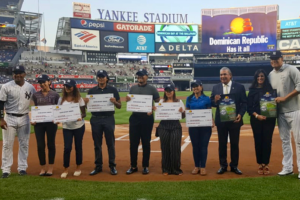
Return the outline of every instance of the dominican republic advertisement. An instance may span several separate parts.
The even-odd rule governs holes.
[[[210,9],[202,10],[202,53],[240,53],[257,52],[272,51],[276,50],[276,46],[277,42],[276,38],[277,22],[277,6],[274,5],[270,6],[266,6],[245,8],[219,9]]]

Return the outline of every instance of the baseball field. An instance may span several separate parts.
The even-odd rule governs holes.
[[[56,143],[56,156],[53,177],[38,177],[40,169],[37,153],[36,137],[32,134],[30,139],[27,176],[21,177],[17,174],[17,161],[18,143],[16,137],[14,145],[14,163],[12,167],[12,175],[7,179],[0,179],[0,193],[1,199],[39,199],[48,200],[53,199],[57,200],[78,199],[127,199],[144,200],[167,199],[247,199],[300,199],[298,191],[300,182],[295,175],[280,177],[276,174],[281,170],[282,150],[277,127],[274,132],[270,166],[271,174],[267,176],[257,174],[257,167],[252,132],[249,122],[248,114],[244,115],[244,125],[241,130],[240,141],[240,153],[239,168],[244,175],[237,175],[231,172],[221,175],[215,174],[219,167],[218,154],[218,141],[216,127],[213,131],[208,149],[207,170],[207,176],[194,175],[190,174],[194,166],[191,145],[187,127],[182,119],[183,134],[182,138],[181,159],[183,175],[179,176],[172,175],[164,176],[161,171],[161,156],[159,139],[152,134],[151,146],[150,171],[149,175],[142,175],[141,168],[142,147],[140,145],[138,161],[139,172],[129,175],[124,172],[130,167],[129,148],[128,119],[131,113],[126,111],[126,104],[124,98],[127,93],[120,93],[123,102],[121,110],[115,109],[116,128],[115,132],[116,144],[116,160],[118,175],[114,176],[109,174],[107,149],[103,140],[103,172],[93,176],[88,176],[94,167],[94,148],[89,121],[91,116],[88,112],[85,125],[86,129],[83,141],[83,156],[82,173],[80,177],[74,177],[73,173],[75,169],[75,149],[72,150],[68,179],[61,179],[60,175],[63,171],[63,138],[61,129],[57,130]],[[176,92],[177,96],[184,101],[191,92]],[[228,144],[228,159],[230,162],[230,148]],[[298,175],[296,164],[293,171]],[[0,154],[2,151],[2,142],[0,142]],[[157,127],[158,123],[153,126]]]

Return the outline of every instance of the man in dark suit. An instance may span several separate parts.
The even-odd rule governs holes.
[[[231,161],[230,163],[231,171],[237,174],[243,174],[238,168],[239,152],[239,143],[240,129],[243,124],[243,120],[242,118],[246,111],[247,107],[247,101],[246,94],[244,86],[231,80],[232,78],[232,74],[229,68],[223,67],[220,71],[220,77],[221,83],[214,86],[212,91],[211,98],[212,106],[217,108],[215,116],[215,123],[217,127],[219,143],[219,154],[220,168],[217,173],[222,174],[227,171],[227,165],[228,167],[227,158],[227,147],[228,133],[230,138],[231,156]],[[220,117],[220,111],[219,107],[220,99],[222,94],[235,94],[236,113],[237,115],[235,121],[227,122],[221,122]]]

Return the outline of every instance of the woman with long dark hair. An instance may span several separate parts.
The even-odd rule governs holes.
[[[55,144],[55,140],[57,128],[57,124],[53,124],[52,122],[45,122],[41,123],[31,122],[32,126],[33,124],[37,142],[38,155],[41,167],[40,176],[52,176],[53,172],[53,166],[55,158],[56,151]],[[57,105],[58,101],[60,97],[59,94],[54,91],[50,89],[50,78],[46,75],[41,75],[37,78],[39,85],[40,83],[41,90],[33,94],[33,99],[35,107],[36,106]],[[46,163],[46,157],[45,148],[46,144],[45,139],[45,134],[47,138],[48,155],[48,159],[49,165],[47,171],[45,167]]]
[[[251,116],[250,121],[253,133],[255,144],[256,157],[258,165],[258,174],[263,175],[263,174],[268,175],[270,172],[268,164],[270,160],[272,140],[273,133],[276,121],[276,118],[268,118],[265,116],[261,115],[260,106],[260,100],[262,95],[268,92],[272,93],[273,89],[270,84],[265,71],[260,69],[255,72],[253,82],[249,89],[247,110],[250,116]]]
[[[74,80],[67,80],[64,86],[63,91],[62,98],[59,99],[58,105],[64,105],[76,103],[79,103],[80,108],[81,112],[81,118],[76,121],[70,122],[64,122],[63,125],[64,148],[64,155],[63,157],[64,163],[63,165],[65,169],[63,173],[61,174],[61,178],[66,178],[68,174],[68,170],[70,162],[70,156],[72,148],[73,137],[75,141],[76,161],[76,169],[73,176],[80,176],[81,173],[80,166],[82,163],[82,142],[85,129],[85,123],[83,119],[86,115],[85,107],[85,103],[81,96],[79,91]]]
[[[195,167],[192,171],[192,174],[199,174],[203,176],[207,174],[206,169],[205,170],[206,165],[208,150],[208,146],[212,131],[213,124],[212,128],[211,126],[205,127],[189,127],[189,133],[193,149],[193,155],[194,159]],[[203,109],[211,109],[211,101],[209,97],[205,95],[203,91],[203,87],[201,81],[197,80],[195,80],[191,83],[191,87],[193,91],[193,92],[188,98],[187,96],[186,105],[186,110]]]
[[[182,128],[179,120],[162,120],[157,128],[157,132],[160,138],[161,143],[162,159],[162,171],[164,175],[173,174],[178,175],[182,175],[182,171],[180,167],[181,165],[181,150]],[[158,103],[170,103],[177,102],[181,104],[179,110],[182,114],[182,118],[186,117],[185,116],[185,109],[184,105],[182,101],[176,98],[175,89],[174,85],[168,84],[164,89],[164,97]],[[156,107],[153,109],[156,110]]]

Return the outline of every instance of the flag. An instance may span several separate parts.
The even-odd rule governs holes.
[[[45,38],[44,38],[40,41],[43,42],[45,45],[46,43],[47,42]]]

